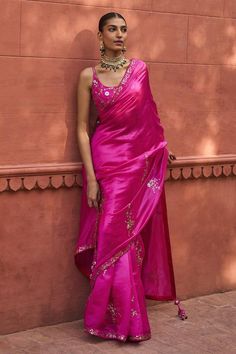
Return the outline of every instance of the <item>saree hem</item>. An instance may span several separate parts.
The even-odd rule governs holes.
[[[143,334],[133,336],[131,335],[126,335],[120,334],[113,332],[108,332],[100,330],[94,328],[84,327],[84,332],[88,333],[95,336],[106,339],[115,339],[124,342],[128,341],[137,342],[147,340],[151,338],[151,332],[150,332]]]

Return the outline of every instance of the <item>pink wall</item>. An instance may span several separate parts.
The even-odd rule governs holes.
[[[78,230],[80,195],[80,159],[76,139],[76,86],[80,70],[89,65],[94,65],[99,57],[98,43],[96,39],[97,25],[100,16],[113,10],[121,12],[127,20],[129,29],[127,57],[137,57],[147,62],[154,96],[156,100],[170,150],[174,152],[179,160],[168,168],[166,185],[169,221],[178,295],[183,298],[236,288],[235,182],[236,166],[235,138],[236,106],[236,53],[235,46],[236,24],[236,2],[232,0],[145,0],[130,1],[86,0],[0,0],[0,178],[1,251],[0,268],[0,333],[8,333],[38,326],[81,318],[89,287],[88,282],[76,269],[73,262],[73,252]]]

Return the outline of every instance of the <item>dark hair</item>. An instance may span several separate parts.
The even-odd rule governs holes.
[[[99,31],[101,31],[102,33],[103,28],[106,24],[106,21],[112,18],[120,18],[124,20],[125,22],[126,24],[126,22],[123,16],[120,14],[116,12],[110,12],[108,13],[107,13],[100,18],[98,27]]]

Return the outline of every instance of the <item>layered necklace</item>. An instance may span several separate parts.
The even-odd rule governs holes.
[[[106,56],[108,55],[102,54],[101,57],[100,63],[102,68],[104,68],[115,71],[121,67],[122,67],[127,63],[127,59],[125,58],[123,53],[118,56],[113,58]]]

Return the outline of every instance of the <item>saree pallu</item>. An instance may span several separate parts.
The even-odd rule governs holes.
[[[176,298],[176,292],[168,225],[164,182],[168,159],[167,143],[150,87],[147,65],[141,60],[132,58],[119,85],[111,87],[102,84],[93,67],[92,97],[98,113],[96,129],[90,140],[93,164],[96,177],[99,184],[102,198],[99,209],[89,207],[87,201],[87,182],[84,165],[82,169],[83,185],[78,238],[75,251],[75,263],[79,270],[90,280],[91,290],[85,309],[84,320],[85,331],[103,338],[113,338],[123,341],[129,340],[138,341],[151,338],[151,334],[145,302],[145,298],[160,300],[171,300]]]

